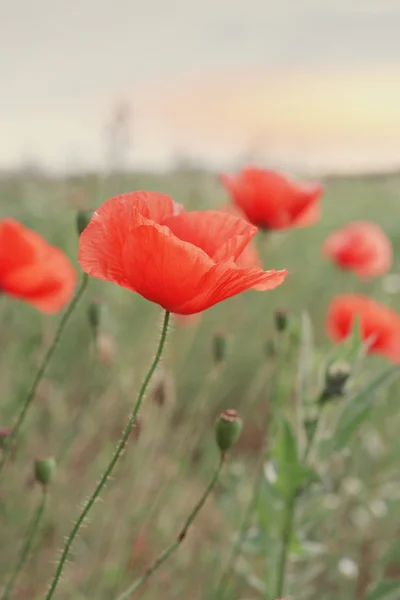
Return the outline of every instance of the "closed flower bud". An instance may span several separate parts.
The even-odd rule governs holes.
[[[335,397],[344,395],[345,387],[351,373],[351,366],[346,362],[341,361],[332,364],[327,370],[325,376],[325,388],[322,395],[322,402],[328,401]]]
[[[230,409],[221,413],[216,424],[216,438],[217,444],[221,452],[224,453],[234,446],[240,435],[243,425],[242,419],[237,411],[232,409]]]
[[[36,459],[34,465],[35,480],[45,486],[49,484],[53,480],[56,467],[56,463],[54,458],[50,457],[48,458],[40,459]]]
[[[77,212],[76,221],[76,228],[77,226],[78,236],[82,233],[89,223],[94,213],[94,211],[90,210],[81,210]]]
[[[214,335],[213,342],[213,351],[214,359],[215,363],[219,363],[223,361],[226,357],[228,347],[227,338],[223,333],[219,333]]]
[[[284,332],[287,328],[289,320],[289,311],[280,309],[275,311],[275,325],[278,332]]]
[[[105,306],[104,302],[100,299],[95,299],[90,303],[88,310],[88,318],[91,329],[92,328],[94,335],[97,335],[98,330],[101,324],[104,314],[105,310]]]

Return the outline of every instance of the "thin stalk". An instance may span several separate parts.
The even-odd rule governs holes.
[[[223,599],[233,570],[242,552],[247,532],[250,526],[252,518],[260,497],[264,475],[263,467],[265,462],[268,458],[270,448],[269,441],[273,418],[277,402],[277,398],[279,390],[279,379],[282,367],[285,363],[286,354],[285,354],[282,340],[279,340],[278,359],[273,376],[273,380],[270,389],[270,404],[263,424],[264,438],[264,448],[261,457],[257,464],[255,477],[249,502],[246,508],[236,542],[233,547],[232,552],[217,585],[215,597],[219,599]]]
[[[1,600],[8,600],[10,597],[15,584],[27,560],[35,537],[41,520],[45,509],[47,495],[45,486],[42,486],[42,496],[39,505],[35,511],[30,525],[26,535],[24,544],[21,550],[20,556],[14,571],[2,595]]]
[[[138,397],[120,441],[115,450],[113,455],[100,480],[93,492],[85,504],[83,509],[69,535],[60,559],[53,579],[45,600],[50,600],[53,596],[60,578],[72,544],[80,528],[101,492],[118,461],[124,449],[126,443],[135,423],[136,417],[141,406],[147,387],[158,364],[165,344],[170,316],[170,312],[166,311],[164,317],[159,345],[154,359],[141,387]]]
[[[117,600],[125,600],[137,591],[153,574],[179,547],[185,538],[191,525],[197,516],[218,480],[225,458],[225,454],[221,452],[219,463],[205,491],[189,515],[175,541],[160,554],[153,564],[149,566],[147,570],[126,589],[122,594],[118,596]]]
[[[37,387],[42,379],[48,365],[61,338],[65,328],[88,284],[88,276],[85,272],[80,286],[74,297],[60,321],[52,343],[44,357],[34,379],[31,387],[26,397],[21,410],[19,414],[15,425],[4,449],[2,458],[0,462],[0,473],[1,473],[8,459],[14,442],[17,437],[26,417],[29,408],[36,394]]]

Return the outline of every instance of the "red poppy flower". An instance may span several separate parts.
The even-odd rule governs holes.
[[[148,192],[136,192],[109,199],[98,209],[80,238],[79,261],[84,271],[97,278],[110,281],[139,294],[174,313],[189,314],[200,312],[219,302],[255,286],[263,285],[265,289],[273,289],[282,283],[287,271],[264,271],[259,268],[240,268],[235,262],[258,229],[243,220],[217,211],[180,212],[180,208],[166,195]]]
[[[260,228],[269,229],[284,229],[312,225],[318,220],[320,213],[320,205],[319,201],[322,193],[322,187],[318,185],[304,185],[290,180],[282,174],[258,168],[253,167],[244,169],[238,176],[222,175],[221,180],[234,202],[243,212],[249,221]]]
[[[71,263],[60,249],[49,244],[37,233],[27,228],[15,220],[6,218],[0,221],[0,291],[25,301],[45,313],[56,313],[71,299],[76,282],[76,273]]]
[[[355,319],[359,319],[360,327],[363,340],[369,342],[369,352],[382,354],[393,362],[400,363],[400,315],[391,309],[367,297],[359,295],[343,295],[335,298],[328,309],[327,320],[327,331],[334,341],[340,342],[351,333]]]
[[[390,240],[379,226],[370,222],[353,222],[338,230],[329,235],[324,244],[323,249],[323,253],[343,269],[353,270],[360,278],[366,279],[385,274],[390,270],[392,263],[392,248]]]
[[[262,268],[262,263],[255,245],[251,240],[236,260],[236,265],[242,268],[246,268],[257,267]],[[240,209],[233,205],[228,205],[221,206],[219,210],[222,212],[227,213],[235,216],[239,218],[246,218]],[[252,288],[260,291],[264,291],[263,283],[259,285]]]

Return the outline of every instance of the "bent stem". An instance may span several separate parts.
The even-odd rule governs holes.
[[[60,340],[68,322],[74,311],[88,284],[88,276],[85,272],[80,286],[74,297],[60,321],[52,343],[44,357],[34,379],[31,387],[26,397],[18,417],[15,425],[4,449],[2,458],[0,462],[0,473],[1,473],[9,457],[13,443],[17,437],[26,417],[29,408],[36,394],[37,387],[42,379],[48,365]]]
[[[45,485],[42,488],[42,495],[41,500],[33,516],[33,518],[26,535],[25,541],[21,551],[20,557],[15,569],[3,593],[1,600],[8,600],[11,594],[16,581],[28,558],[38,527],[43,515],[46,503],[46,499],[47,495]]]
[[[68,537],[47,595],[45,600],[50,600],[53,596],[60,578],[72,544],[80,528],[101,492],[119,459],[122,453],[129,436],[134,426],[138,412],[140,408],[148,385],[160,359],[165,343],[167,334],[170,312],[166,311],[164,317],[159,345],[154,359],[141,387],[138,397],[131,414],[120,441],[115,450],[113,455],[100,480],[93,492],[85,504],[83,509],[70,533]]]
[[[189,515],[179,534],[174,542],[167,548],[163,551],[150,567],[121,594],[116,600],[125,600],[138,590],[153,574],[179,547],[187,535],[188,530],[200,511],[212,490],[217,482],[223,465],[225,460],[225,454],[221,453],[219,463],[204,493]]]

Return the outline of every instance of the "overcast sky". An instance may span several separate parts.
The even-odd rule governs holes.
[[[271,160],[315,167],[375,166],[400,160],[400,0],[137,0],[77,0],[67,3],[60,0],[0,0],[0,70],[2,87],[0,105],[0,167],[14,165],[36,157],[46,165],[59,168],[81,164],[103,164],[105,155],[104,126],[118,100],[129,102],[133,113],[133,144],[129,159],[133,164],[163,166],[178,154],[187,154],[217,165],[232,160],[247,150]]]

